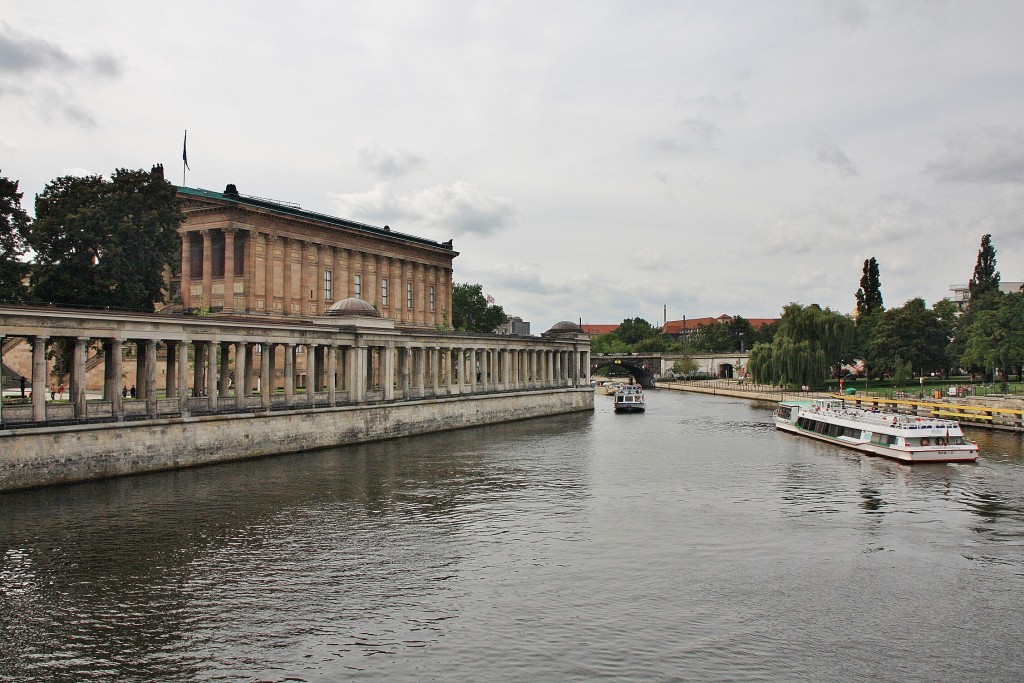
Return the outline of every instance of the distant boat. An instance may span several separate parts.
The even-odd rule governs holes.
[[[774,413],[773,419],[776,429],[908,463],[935,462],[974,462],[978,456],[978,445],[964,438],[960,424],[955,421],[926,417],[919,417],[884,411],[871,411],[845,405],[842,399],[826,398],[809,401],[781,401]]]
[[[620,386],[614,394],[614,408],[615,412],[640,412],[645,411],[645,400],[642,386],[638,384],[628,384]]]
[[[596,391],[601,394],[606,395],[613,395],[618,389],[620,385],[613,382],[607,381],[601,383],[596,387]]]

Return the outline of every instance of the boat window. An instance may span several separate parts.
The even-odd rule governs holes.
[[[829,424],[828,435],[834,437],[838,436],[841,428],[840,425],[834,424]]]

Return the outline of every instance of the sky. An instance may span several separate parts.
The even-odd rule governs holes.
[[[19,181],[30,214],[35,196],[55,177],[164,164],[169,181],[219,191],[232,182],[241,192],[440,241],[454,239],[456,283],[478,283],[510,314],[531,322],[535,334],[562,320],[610,324],[638,316],[652,323],[709,316],[777,317],[791,301],[852,313],[865,259],[878,259],[885,306],[894,308],[917,296],[931,305],[971,278],[982,236],[991,233],[1003,281],[1024,281],[1024,2],[899,0],[671,1],[350,2],[335,0],[158,3],[0,0],[0,175]],[[187,129],[189,171],[183,175],[181,155]]]

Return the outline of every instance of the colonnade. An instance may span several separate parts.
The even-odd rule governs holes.
[[[335,301],[354,296],[377,304],[384,315],[397,321],[437,326],[451,310],[451,269],[411,258],[375,254],[264,231],[227,227],[194,229],[181,233],[181,297],[184,310],[198,309],[295,315],[320,315]]]
[[[277,325],[262,330],[231,323],[209,323],[196,318],[162,319],[158,316],[132,316],[127,320],[100,319],[87,331],[78,321],[48,318],[5,324],[4,310],[0,309],[0,350],[5,336],[30,339],[32,352],[31,402],[3,407],[0,420],[5,426],[13,424],[156,418],[166,416],[321,407],[497,392],[589,387],[590,347],[587,337],[566,339],[520,338],[375,329]],[[48,369],[47,351],[62,353],[67,360],[68,401],[48,401],[50,385],[57,380]],[[86,392],[87,355],[90,349],[103,365],[103,392]],[[135,353],[135,376],[127,377],[123,363],[126,349]],[[134,387],[134,400],[126,400],[126,386]]]

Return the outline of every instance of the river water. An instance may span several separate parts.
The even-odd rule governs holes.
[[[967,681],[1024,680],[1024,459],[1020,435],[975,431],[983,456],[977,464],[904,466],[773,431],[770,404],[652,390],[647,414],[615,415],[609,397],[596,396],[596,412],[198,469],[0,495],[0,680],[193,681],[594,681]]]

